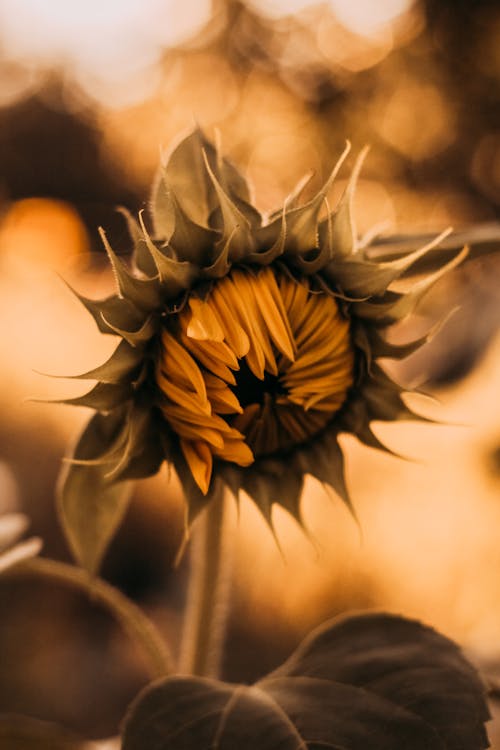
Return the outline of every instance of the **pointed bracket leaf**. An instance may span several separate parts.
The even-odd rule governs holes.
[[[176,259],[168,256],[156,247],[147,230],[143,218],[141,211],[139,217],[140,224],[142,229],[147,248],[157,268],[160,280],[165,290],[166,295],[169,300],[175,299],[189,288],[195,279],[197,274],[196,266],[188,261],[179,261]]]
[[[103,229],[100,226],[99,233],[111,263],[117,286],[121,297],[131,302],[139,309],[150,311],[158,308],[161,304],[161,296],[159,286],[155,279],[141,279],[136,277],[131,274],[123,262],[114,252]]]
[[[318,246],[318,217],[321,209],[327,198],[328,193],[334,182],[351,148],[351,143],[347,142],[344,150],[334,167],[325,183],[316,195],[305,205],[287,210],[286,220],[287,224],[287,232],[285,250],[287,254],[299,257]],[[326,245],[323,250],[325,254],[325,262],[331,255],[331,249]]]
[[[222,243],[231,240],[231,250],[230,257],[233,262],[241,259],[249,252],[253,250],[254,242],[249,221],[241,212],[226,193],[219,182],[210,165],[206,152],[203,151],[205,165],[207,172],[216,192],[222,214],[223,224],[223,232]]]
[[[332,253],[333,257],[347,257],[353,254],[356,250],[357,238],[355,224],[353,216],[353,199],[358,178],[364,161],[368,153],[369,148],[366,145],[362,150],[357,158],[347,187],[339,203],[336,211],[332,219]]]

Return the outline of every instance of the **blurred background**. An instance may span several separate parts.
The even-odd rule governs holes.
[[[211,138],[218,128],[224,152],[241,167],[254,186],[256,204],[263,212],[276,208],[305,173],[313,172],[312,189],[326,176],[349,137],[356,153],[366,142],[372,146],[355,198],[359,233],[380,224],[386,233],[437,232],[450,225],[459,230],[500,219],[500,9],[496,0],[330,0],[321,4],[306,0],[113,0],[66,3],[61,0],[0,0],[0,412],[0,512],[18,509],[30,514],[32,531],[45,537],[45,555],[69,559],[54,511],[54,492],[61,459],[88,416],[86,410],[26,402],[27,397],[56,398],[82,393],[81,383],[43,378],[37,371],[66,375],[90,369],[114,349],[112,337],[102,337],[60,277],[87,296],[105,296],[113,283],[98,240],[97,226],[104,225],[114,248],[125,254],[130,250],[125,224],[115,208],[122,204],[134,212],[145,206],[160,152],[198,123]],[[349,483],[359,520],[358,527],[340,501],[310,481],[303,498],[304,516],[316,544],[311,545],[284,512],[274,516],[282,553],[252,504],[243,499],[239,519],[232,509],[235,546],[233,600],[224,678],[251,681],[282,661],[309,628],[341,612],[378,607],[425,620],[462,644],[471,658],[491,675],[500,677],[500,338],[499,253],[492,252],[467,262],[428,293],[414,318],[391,333],[396,338],[412,337],[455,306],[461,307],[432,343],[393,371],[406,384],[422,383],[440,402],[413,398],[414,407],[447,424],[378,426],[379,437],[414,460],[402,462],[344,439]],[[16,712],[59,722],[91,739],[114,734],[126,705],[148,678],[144,662],[105,612],[65,589],[4,579],[0,584],[0,712]],[[189,561],[171,567],[182,535],[183,502],[175,479],[164,473],[137,484],[128,515],[105,560],[104,575],[145,608],[177,644]],[[500,749],[500,728],[490,732]],[[334,195],[345,186],[346,168]]]

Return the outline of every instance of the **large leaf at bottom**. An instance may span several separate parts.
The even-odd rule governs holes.
[[[62,477],[58,497],[58,511],[64,531],[73,554],[79,564],[93,574],[97,572],[104,554],[126,511],[130,495],[130,487],[126,482],[110,483],[106,476],[114,463],[78,464],[70,463]],[[74,452],[74,459],[84,461],[97,459],[110,450],[122,426],[122,414],[105,415],[97,413],[85,427]]]
[[[200,677],[169,677],[145,689],[132,705],[125,723],[123,750],[304,750],[482,750],[489,746],[483,723],[489,718],[481,682],[456,645],[430,628],[404,618],[382,614],[369,614],[336,621],[314,632],[282,667],[252,686],[230,684]]]

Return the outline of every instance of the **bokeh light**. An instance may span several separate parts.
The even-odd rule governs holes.
[[[71,73],[85,92],[111,105],[130,103],[151,93],[156,82],[159,60],[165,48],[182,42],[197,31],[210,17],[211,0],[189,0],[179,3],[174,0],[120,0],[89,0],[84,3],[69,3],[62,0],[3,0],[0,6],[0,38],[4,57],[24,64],[29,68],[37,65],[49,68],[60,67],[66,74]]]

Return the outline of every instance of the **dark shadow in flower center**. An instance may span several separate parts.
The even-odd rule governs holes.
[[[239,360],[240,370],[235,372],[236,384],[229,386],[236,396],[240,404],[243,408],[250,404],[263,404],[265,395],[269,394],[273,397],[286,394],[287,390],[280,381],[279,376],[273,375],[267,372],[264,373],[264,379],[260,380],[250,369],[244,360]]]

